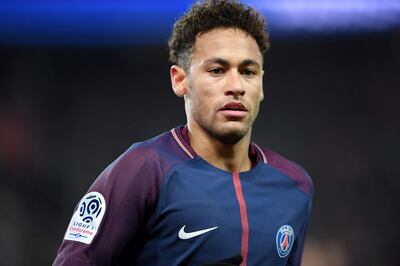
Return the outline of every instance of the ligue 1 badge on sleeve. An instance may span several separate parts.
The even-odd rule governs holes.
[[[294,232],[291,226],[287,225],[283,225],[278,231],[276,237],[276,241],[277,251],[280,258],[284,258],[289,254],[294,242]]]
[[[97,232],[104,215],[106,207],[106,203],[104,197],[98,192],[90,192],[82,198],[70,222],[65,235],[64,239],[69,240],[90,244]]]

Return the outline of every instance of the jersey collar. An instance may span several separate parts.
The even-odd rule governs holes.
[[[171,132],[175,140],[182,150],[192,159],[198,156],[191,146],[190,143],[189,137],[188,126],[186,125],[184,126],[179,126],[171,130]],[[267,163],[267,159],[265,154],[260,147],[256,144],[252,142],[250,144],[249,155],[252,162],[252,167],[254,167],[258,162],[262,162]]]

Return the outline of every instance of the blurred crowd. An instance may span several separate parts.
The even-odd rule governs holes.
[[[0,215],[0,265],[49,265],[53,260],[75,205],[101,171],[134,142],[143,140],[185,122],[183,102],[172,94],[169,82],[166,47],[148,47],[102,48],[14,48],[0,47]],[[397,189],[400,184],[400,171],[397,167],[400,126],[398,122],[400,87],[400,35],[392,33],[338,38],[272,41],[271,54],[266,57],[264,87],[266,96],[254,131],[255,141],[303,164],[313,178],[315,188],[313,217],[304,255],[304,266],[333,266],[366,265],[393,266],[400,265],[400,257],[396,251],[398,232]]]

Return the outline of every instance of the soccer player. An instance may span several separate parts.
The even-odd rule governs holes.
[[[77,206],[65,233],[64,239],[53,265],[255,265],[300,265],[311,210],[312,186],[311,180],[303,168],[268,149],[260,147],[251,141],[251,129],[259,110],[260,103],[263,99],[263,55],[269,45],[263,17],[252,8],[236,1],[220,0],[206,1],[193,4],[189,11],[176,22],[169,42],[170,58],[174,64],[170,69],[172,86],[176,95],[184,98],[187,123],[146,141],[134,144],[114,162],[103,171]]]

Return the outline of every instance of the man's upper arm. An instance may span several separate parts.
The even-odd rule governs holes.
[[[139,247],[141,243],[132,243],[132,241],[140,241],[147,222],[156,204],[162,180],[162,171],[156,158],[158,156],[147,150],[140,149],[129,150],[103,171],[79,203],[69,224],[62,244],[53,265],[109,265],[116,262],[126,246]],[[134,254],[138,250],[129,250]]]

